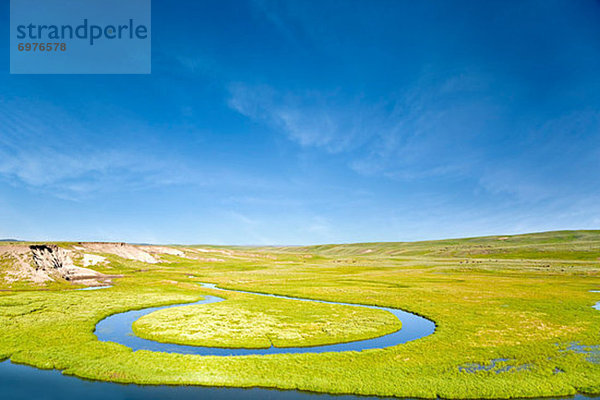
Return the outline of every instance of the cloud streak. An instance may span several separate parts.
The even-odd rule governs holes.
[[[34,189],[50,192],[59,197],[74,199],[91,196],[99,192],[107,192],[123,190],[139,190],[152,187],[182,183],[188,175],[180,162],[173,163],[138,149],[127,146],[123,146],[116,142],[111,145],[101,144],[93,141],[94,134],[74,121],[69,115],[50,106],[38,109],[37,116],[26,115],[17,104],[4,104],[0,112],[0,176],[14,184],[21,184]]]
[[[282,134],[302,148],[312,148],[344,160],[350,169],[364,176],[379,176],[398,181],[432,180],[441,177],[469,181],[492,196],[509,196],[521,202],[534,203],[580,190],[577,184],[584,170],[597,177],[599,169],[600,118],[597,112],[590,110],[566,110],[547,119],[531,118],[526,115],[515,118],[515,110],[504,102],[486,95],[496,83],[482,74],[464,72],[444,78],[432,79],[426,75],[411,88],[375,101],[338,92],[309,91],[297,92],[278,90],[270,86],[251,86],[238,83],[230,86],[229,106],[237,112]],[[595,192],[598,185],[591,183]],[[554,181],[560,177],[560,185]]]
[[[421,88],[417,85],[400,93],[394,93],[385,98],[371,100],[359,95],[350,96],[340,91],[307,91],[300,93],[278,90],[269,86],[250,86],[238,83],[230,86],[229,107],[257,122],[266,124],[303,148],[316,148],[333,155],[351,154],[348,166],[362,175],[382,175],[402,179],[453,173],[457,173],[478,156],[477,150],[472,144],[481,130],[486,129],[486,121],[495,117],[497,107],[484,101],[472,101],[452,102],[448,100],[459,95],[468,95],[474,85],[484,85],[473,77],[452,77]],[[470,152],[468,162],[463,155]]]

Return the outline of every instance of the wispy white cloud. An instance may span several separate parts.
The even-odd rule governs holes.
[[[301,93],[277,90],[269,86],[251,86],[238,83],[230,86],[229,107],[256,121],[264,123],[281,132],[302,147],[320,149],[332,154],[351,154],[347,165],[362,175],[382,175],[401,179],[459,173],[474,163],[480,157],[472,143],[498,111],[493,104],[484,101],[472,102],[468,101],[452,102],[447,99],[461,92],[474,90],[486,84],[476,77],[457,76],[420,89],[419,85],[383,99],[369,100],[360,95],[352,96],[340,92],[306,91]]]
[[[584,110],[567,111],[548,120],[523,117],[518,121],[511,121],[511,113],[504,105],[479,94],[490,84],[484,75],[462,73],[445,79],[416,83],[414,87],[379,101],[369,101],[359,96],[349,98],[335,92],[305,91],[301,93],[276,90],[272,87],[235,84],[230,87],[229,106],[251,119],[268,125],[302,147],[317,149],[345,159],[349,168],[364,176],[381,176],[396,180],[409,181],[441,177],[469,180],[491,196],[509,196],[520,202],[535,203],[556,196],[564,197],[570,192],[580,192],[578,186],[584,171],[596,178],[600,169],[600,116],[596,111]],[[581,192],[598,189],[597,179],[593,180]]]
[[[309,91],[299,94],[288,92],[282,93],[268,86],[248,86],[240,83],[230,85],[230,97],[228,103],[231,108],[252,119],[264,122],[283,132],[292,140],[304,147],[322,148],[331,153],[337,153],[354,149],[366,141],[369,137],[377,132],[377,122],[381,117],[379,107],[361,104],[360,99],[342,102],[339,95],[334,92],[330,93],[314,92]]]
[[[24,112],[18,104],[1,103],[0,112],[0,177],[13,184],[22,185],[53,194],[61,198],[76,199],[93,195],[99,192],[108,192],[122,190],[137,190],[151,187],[185,183],[191,175],[182,162],[161,158],[157,155],[130,144],[124,145],[118,140],[119,132],[105,132],[106,137],[115,137],[114,142],[103,140],[94,140],[98,135],[80,124],[67,113],[47,105],[37,108],[34,114]]]

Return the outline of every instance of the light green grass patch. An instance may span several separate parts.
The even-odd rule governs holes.
[[[134,333],[141,337],[162,342],[213,347],[240,348],[296,347],[324,345],[372,338],[395,332],[401,328],[401,322],[388,311],[360,307],[310,302],[259,296],[248,296],[242,299],[228,300],[214,304],[193,305],[159,310],[143,317],[136,321],[133,326]]]

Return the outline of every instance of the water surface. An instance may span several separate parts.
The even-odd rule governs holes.
[[[5,361],[0,363],[0,398],[8,400],[155,400],[227,400],[231,399],[240,400],[360,400],[379,399],[375,397],[351,396],[337,396],[294,391],[285,391],[255,388],[249,389],[211,387],[191,386],[143,386],[131,384],[126,385],[107,382],[91,381],[64,375],[58,370],[42,370]]]

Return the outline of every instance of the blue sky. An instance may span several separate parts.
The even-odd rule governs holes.
[[[0,237],[40,240],[100,240],[161,243],[294,244],[371,241],[395,241],[600,227],[600,1],[295,1],[180,1],[152,0],[152,75],[8,75],[8,1],[1,4],[0,85]]]

